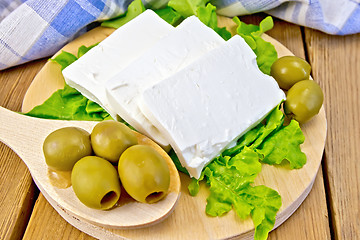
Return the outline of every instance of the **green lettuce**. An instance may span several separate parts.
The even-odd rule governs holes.
[[[231,33],[224,27],[222,28],[218,27],[217,16],[216,11],[216,7],[210,4],[207,4],[206,7],[202,6],[198,7],[196,16],[206,25],[211,28],[216,32],[225,40],[229,40],[231,37]]]
[[[258,186],[250,187],[245,191],[242,196],[245,202],[248,202],[253,208],[251,211],[251,217],[253,221],[255,227],[254,240],[260,240],[267,239],[269,233],[274,227],[276,215],[282,204],[281,197],[278,192],[272,189],[262,185]]]
[[[97,104],[89,100],[82,95],[76,90],[67,85],[66,84],[64,88],[59,90],[54,93],[42,104],[33,108],[30,112],[26,113],[25,115],[41,118],[51,119],[74,120],[99,121],[106,119],[111,119],[110,115],[106,112]]]
[[[170,24],[174,26],[178,25],[184,18],[183,19],[182,15],[177,12],[172,8],[168,6],[167,7],[160,9],[154,10],[154,12],[158,14],[161,18]]]
[[[251,148],[244,147],[242,151],[234,157],[225,156],[220,156],[210,163],[204,170],[199,180],[193,179],[188,188],[191,195],[196,195],[199,190],[199,182],[206,177],[209,187],[210,193],[207,199],[206,213],[211,216],[221,216],[233,209],[241,219],[245,219],[251,215],[255,228],[255,239],[266,239],[269,233],[274,227],[276,215],[281,206],[281,197],[276,191],[265,186],[251,186],[261,169],[261,164],[259,161],[259,154]]]
[[[61,52],[61,53],[54,58],[53,59],[49,59],[50,61],[58,63],[61,67],[61,70],[63,70],[72,63],[76,61],[79,58],[74,55],[68,52],[64,51]]]
[[[197,15],[197,12],[199,7],[205,7],[206,5],[210,0],[171,0],[168,2],[168,6],[172,8],[177,12],[183,17],[186,18],[193,15]]]
[[[76,56],[71,53],[64,51],[63,51],[55,57],[53,59],[49,59],[49,61],[55,62],[61,65],[61,70],[65,69],[68,66],[74,62],[79,58],[89,51],[89,50],[98,45],[98,43],[94,44],[89,46],[88,47],[83,45],[78,48],[77,54]]]
[[[42,104],[33,108],[32,110],[24,114],[26,115],[41,118],[51,119],[74,120],[100,121],[106,119],[111,119],[110,115],[105,111],[96,103],[91,101],[85,97],[79,92],[75,89],[66,84],[65,84],[64,88],[56,91]],[[49,60],[57,63],[61,65],[62,70],[82,56],[97,44],[95,44],[88,47],[82,45],[78,50],[77,56],[67,52],[63,51],[58,55],[54,58]]]
[[[128,7],[127,11],[123,14],[119,16],[118,17],[103,21],[101,25],[102,27],[117,28],[121,27],[122,26],[139,15],[146,10],[141,0],[134,0]]]
[[[279,104],[276,108],[269,113],[264,122],[259,123],[256,127],[245,133],[237,142],[236,146],[230,148],[223,151],[222,155],[227,156],[233,156],[241,152],[242,149],[246,146],[256,149],[271,133],[279,129],[283,125],[284,121],[284,117],[285,117],[283,113],[280,109],[281,105]]]
[[[237,29],[237,34],[241,36],[252,49],[257,57],[257,63],[261,71],[266,74],[270,75],[270,70],[273,63],[278,58],[276,50],[272,44],[262,39],[261,36],[263,33],[273,28],[273,22],[272,17],[268,16],[260,22],[259,26],[251,24],[247,24],[240,21],[238,17],[234,17],[233,20],[238,26]]]
[[[284,125],[285,114],[280,109],[280,105],[278,105],[266,118],[264,122],[259,123],[257,126],[246,133],[238,140],[236,146],[228,149],[222,152],[222,156],[228,156],[233,157],[240,153],[244,147],[249,147],[259,154],[259,160],[264,163],[272,165],[278,165],[282,164],[283,160],[287,160],[290,164],[290,169],[297,169],[303,167],[306,162],[306,155],[301,150],[300,145],[304,142],[305,138],[297,121],[292,119],[288,125]]]
[[[305,138],[299,126],[299,123],[295,120],[291,120],[290,124],[286,126],[282,126],[279,131],[276,132],[260,145],[258,150],[256,150],[258,153],[263,155],[262,162],[273,165],[278,164],[282,164],[283,160],[287,160],[290,164],[290,169],[295,169],[302,168],[306,162],[306,155],[302,152],[300,148],[300,144],[304,142]]]
[[[236,156],[236,154],[240,153],[245,146],[249,147],[258,153],[262,162],[271,165],[280,165],[285,159],[290,163],[290,169],[297,169],[303,167],[306,162],[306,155],[301,150],[300,145],[304,142],[305,138],[297,120],[291,120],[288,125],[284,125],[285,114],[280,109],[281,105],[280,104],[266,117],[265,122],[260,123],[256,127],[249,131],[238,140],[236,146],[226,150],[221,154],[224,156]]]
[[[80,58],[81,57],[91,49],[99,44],[100,43],[96,43],[92,45],[88,47],[87,47],[83,45],[79,47],[77,54],[77,58]]]
[[[184,18],[194,15],[198,17],[204,24],[211,28],[220,35],[223,39],[227,40],[231,38],[231,32],[227,31],[225,27],[222,28],[218,27],[217,16],[216,11],[216,7],[210,4],[208,0],[196,0],[192,1],[188,0],[169,0],[168,6],[172,8]]]
[[[255,228],[255,239],[266,239],[269,231],[271,231],[274,226],[276,214],[281,206],[281,196],[274,190],[264,186],[253,186],[254,181],[261,169],[262,163],[273,165],[281,164],[285,158],[290,164],[290,168],[301,168],[306,162],[306,158],[305,154],[301,152],[300,146],[304,141],[304,136],[297,121],[292,120],[289,125],[284,125],[284,115],[280,108],[280,103],[275,109],[271,111],[264,121],[260,123],[241,137],[235,146],[222,152],[220,156],[216,158],[205,167],[199,179],[192,178],[192,180],[188,187],[189,193],[194,196],[198,193],[200,187],[199,182],[205,179],[210,188],[210,194],[207,200],[206,213],[211,216],[220,216],[233,209],[240,218],[244,219],[251,215]]]

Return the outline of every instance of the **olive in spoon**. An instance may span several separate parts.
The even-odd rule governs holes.
[[[0,140],[10,147],[24,162],[27,166],[31,174],[34,181],[45,197],[54,208],[61,212],[60,215],[64,215],[71,216],[78,219],[101,227],[112,228],[132,228],[146,226],[159,222],[167,217],[173,210],[180,195],[180,180],[178,172],[174,164],[168,155],[156,144],[148,138],[136,132],[139,144],[149,145],[161,154],[166,160],[170,171],[170,186],[166,197],[158,202],[151,204],[141,203],[134,200],[130,200],[112,209],[107,211],[88,208],[79,201],[71,187],[63,189],[53,186],[50,181],[48,174],[48,167],[45,161],[42,149],[43,143],[46,137],[55,130],[65,127],[78,127],[90,132],[98,122],[50,120],[30,117],[0,107]]]

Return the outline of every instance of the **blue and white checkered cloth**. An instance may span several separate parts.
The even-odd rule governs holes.
[[[93,22],[114,17],[125,11],[131,0],[0,0],[0,70],[30,61],[52,55],[73,38],[86,31],[86,26]],[[327,33],[340,35],[351,34],[360,32],[360,0],[234,0],[212,0],[211,3],[217,7],[218,13],[227,16],[247,15],[252,13],[265,11],[270,14],[279,18],[301,25],[317,29]],[[166,4],[167,0],[143,0],[144,4],[158,5]]]

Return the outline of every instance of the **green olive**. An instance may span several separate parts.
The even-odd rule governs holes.
[[[79,200],[85,205],[91,208],[106,210],[111,208],[118,202],[121,193],[120,180],[115,167],[108,161],[102,158],[95,156],[87,156],[78,161],[74,166],[72,171],[71,178],[72,186],[75,193]]]
[[[318,113],[323,103],[323,93],[319,85],[315,81],[311,80],[303,80],[293,85],[289,90],[287,94],[287,98],[285,102],[284,107],[285,113],[301,123],[304,123],[309,120]]]
[[[109,120],[98,123],[94,128],[91,134],[91,143],[95,154],[100,157],[104,158],[114,163],[118,162],[121,154],[129,147],[138,143],[137,138],[133,131],[123,124],[119,122]]]
[[[311,67],[308,62],[298,57],[294,56],[285,56],[276,60],[271,67],[271,74],[279,84],[280,88],[287,90],[297,82],[303,80],[309,79],[310,74],[311,70]]]
[[[156,150],[149,146],[145,145],[135,145],[124,151],[119,160],[118,171],[122,184],[129,195],[139,202],[148,203],[153,203],[163,198],[166,194],[168,190],[170,182],[170,174],[169,169],[165,160]]]
[[[43,144],[43,150],[46,162],[49,167],[55,170],[64,171],[70,171],[73,167],[75,163],[83,157],[87,156],[92,154],[92,149],[90,140],[89,133],[82,129],[75,127],[66,127],[57,130],[48,135],[45,140]]]

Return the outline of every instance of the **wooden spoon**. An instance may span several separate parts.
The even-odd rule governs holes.
[[[10,147],[13,151],[17,153],[27,166],[35,182],[40,190],[50,203],[56,204],[55,209],[62,211],[60,214],[71,215],[81,221],[86,221],[90,223],[109,228],[131,228],[145,226],[159,222],[169,216],[175,206],[180,195],[180,180],[178,172],[173,162],[163,149],[148,138],[136,132],[140,144],[144,144],[149,145],[158,151],[167,161],[170,171],[170,184],[169,191],[166,197],[158,202],[153,204],[146,204],[137,202],[129,197],[123,197],[124,201],[120,200],[119,206],[107,211],[91,209],[82,204],[77,198],[71,187],[63,189],[55,187],[50,183],[48,168],[45,161],[42,149],[43,142],[47,135],[57,129],[64,127],[73,126],[82,128],[90,132],[97,122],[79,121],[71,121],[49,120],[31,117],[16,113],[1,107],[0,108],[0,140]]]

